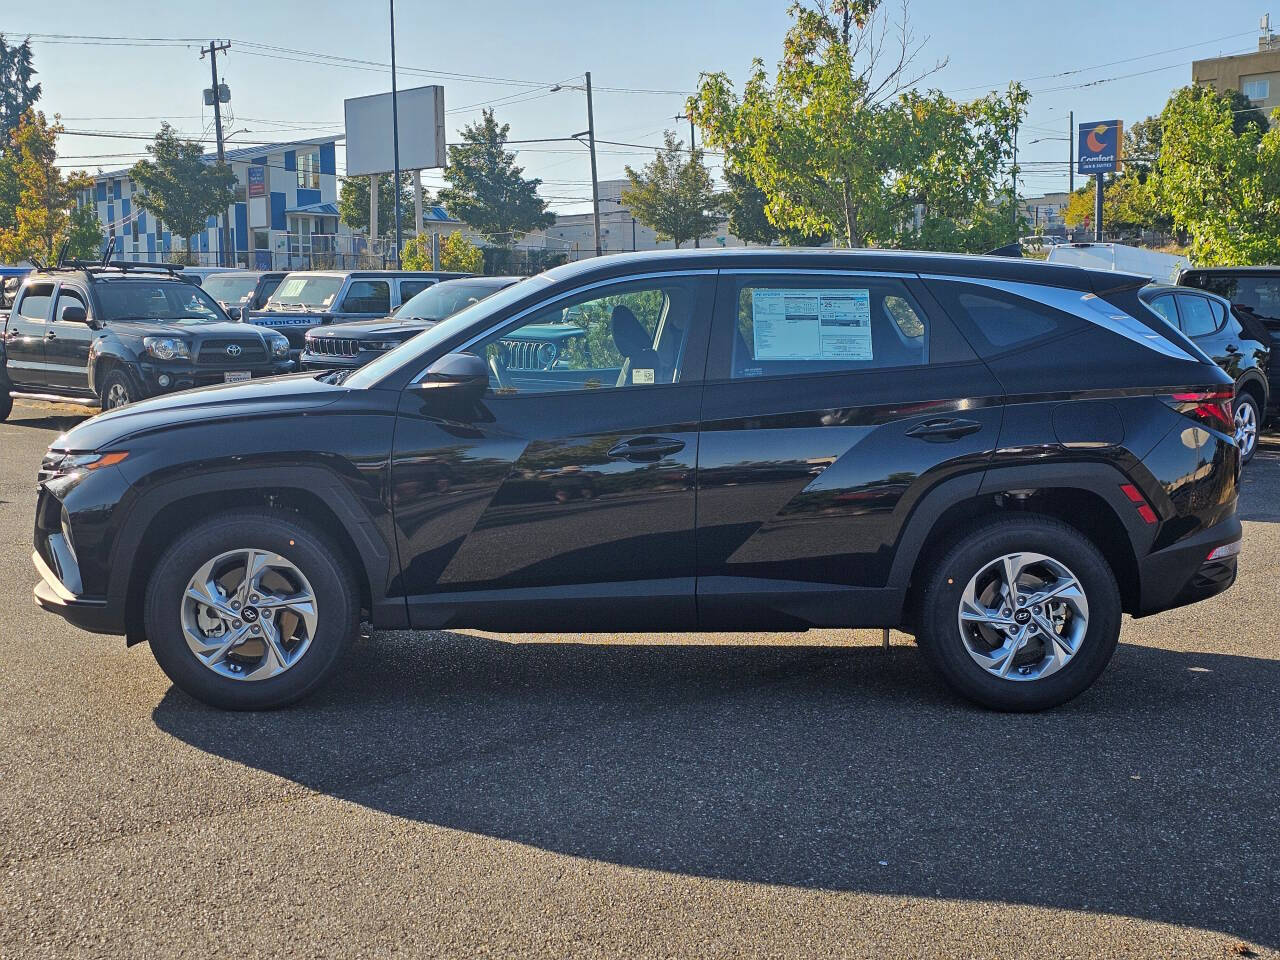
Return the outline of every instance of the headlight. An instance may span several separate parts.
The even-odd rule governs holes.
[[[158,359],[167,360],[178,358],[190,358],[189,346],[183,339],[168,337],[144,337],[143,344],[147,352]]]
[[[558,356],[558,346],[554,343],[549,341],[542,344],[538,349],[538,358],[540,366],[545,369],[551,368]]]
[[[395,340],[388,340],[378,341],[375,340],[371,341],[361,341],[360,346],[362,350],[372,352],[384,352],[393,350],[400,346],[403,341]]]
[[[128,451],[117,451],[105,453],[64,454],[50,450],[44,458],[41,467],[42,478],[46,479],[56,476],[60,476],[79,470],[94,470],[118,464],[127,458]]]
[[[286,337],[279,335],[274,335],[270,341],[272,354],[277,358],[284,358],[288,356],[290,343]]]

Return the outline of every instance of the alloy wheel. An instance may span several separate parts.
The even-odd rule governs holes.
[[[1252,453],[1257,440],[1258,428],[1258,419],[1253,403],[1241,402],[1236,405],[1234,415],[1235,439],[1242,458],[1247,459]]]
[[[116,382],[109,387],[107,393],[107,401],[106,405],[107,409],[115,409],[126,406],[130,401],[126,387],[122,383]]]
[[[296,565],[279,555],[269,551],[247,548],[222,553],[203,564],[189,580],[181,606],[182,629],[189,650],[205,667],[226,678],[254,681],[275,677],[297,664],[307,652],[318,626],[318,607],[312,587]]]
[[[1046,555],[1028,552],[1004,555],[990,562],[970,579],[961,596],[957,622],[965,648],[974,662],[996,678],[1018,681],[1033,681],[1052,675],[1067,665],[1078,653],[1088,630],[1088,602],[1079,580],[1063,563]]]

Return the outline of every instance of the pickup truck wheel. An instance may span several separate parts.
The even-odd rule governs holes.
[[[108,373],[102,385],[100,393],[100,402],[102,410],[106,411],[123,407],[140,399],[135,388],[126,373],[120,370],[113,370]]]
[[[989,520],[963,530],[928,575],[921,611],[923,650],[948,685],[963,697],[996,710],[1035,711],[1062,704],[1086,690],[1104,670],[1116,648],[1122,617],[1121,599],[1113,572],[1097,548],[1084,535],[1053,517],[1016,514]]]
[[[146,588],[143,621],[148,642],[161,668],[180,689],[198,700],[222,709],[253,710],[278,708],[306,696],[332,673],[340,654],[358,627],[359,593],[348,561],[323,533],[293,515],[269,510],[241,510],[218,515],[182,534],[156,564]]]

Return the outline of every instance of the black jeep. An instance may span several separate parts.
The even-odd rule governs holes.
[[[51,269],[31,272],[18,291],[0,342],[0,420],[8,416],[14,395],[98,405],[107,410],[144,398],[192,387],[271,376],[292,370],[287,341],[281,334],[230,319],[203,289],[181,279],[180,267],[160,264],[114,264]]]

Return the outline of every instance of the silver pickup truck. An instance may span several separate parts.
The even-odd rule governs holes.
[[[303,349],[307,331],[317,326],[350,321],[385,317],[403,302],[430,286],[442,280],[471,276],[465,273],[426,271],[295,271],[284,278],[261,311],[248,311],[243,318],[248,322],[275,330],[290,339],[290,356],[296,360]]]

